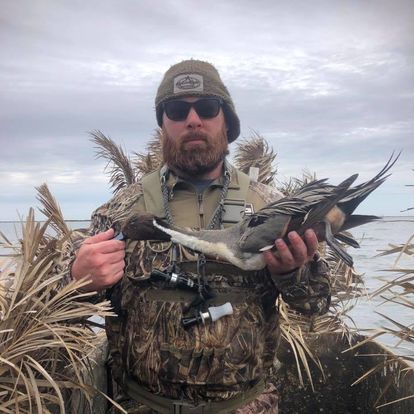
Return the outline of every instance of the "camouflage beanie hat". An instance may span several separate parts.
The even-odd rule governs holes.
[[[223,106],[223,110],[228,131],[227,134],[229,143],[233,142],[240,134],[240,122],[235,110],[234,104],[228,90],[222,81],[217,70],[214,66],[207,62],[192,59],[183,61],[170,67],[165,74],[159,86],[155,100],[157,122],[160,127],[162,123],[163,108],[162,103],[168,100],[184,96],[209,96],[221,98],[224,102]]]

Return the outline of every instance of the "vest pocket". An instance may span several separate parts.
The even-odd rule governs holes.
[[[162,343],[160,352],[161,360],[161,364],[159,376],[161,382],[174,383],[184,383],[194,385],[222,385],[228,383],[228,378],[226,381],[227,372],[229,349],[225,348],[204,348],[199,350],[181,349]]]
[[[251,355],[234,355],[230,348],[204,348],[199,350],[181,349],[162,343],[160,351],[161,364],[159,374],[160,382],[166,384],[208,385],[211,391],[216,386],[222,389],[224,385],[234,390],[238,389],[241,385],[259,379],[263,374],[263,368],[261,359]]]

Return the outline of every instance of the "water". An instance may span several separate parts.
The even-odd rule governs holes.
[[[390,243],[397,244],[405,243],[414,233],[414,217],[387,217],[386,219],[361,226],[352,231],[355,238],[360,242],[361,248],[357,249],[350,248],[349,253],[354,257],[354,267],[356,272],[364,274],[365,285],[368,293],[373,292],[385,283],[381,278],[392,281],[396,276],[396,272],[386,272],[382,270],[392,268],[397,255],[375,257],[382,251],[387,249]],[[360,298],[355,308],[351,311],[350,315],[359,329],[363,330],[368,328],[395,327],[382,316],[377,313],[379,312],[405,325],[412,327],[414,316],[412,310],[390,302],[382,304],[383,299],[377,297],[369,301],[364,298]],[[20,224],[15,222],[0,222],[0,231],[13,241],[21,236]],[[68,221],[70,228],[84,228],[89,226],[89,221]],[[411,343],[398,346],[398,351],[405,354],[414,352],[414,347]],[[392,348],[398,342],[394,337],[385,336],[379,340]],[[405,263],[407,268],[413,268],[413,257],[410,261],[401,261],[400,265]],[[6,253],[0,246],[0,256]]]
[[[10,221],[0,221],[0,230],[12,243],[22,237],[22,226],[20,222]],[[66,222],[70,228],[74,229],[83,228],[88,228],[90,221],[86,220],[74,221],[69,220]],[[6,254],[8,250],[6,250],[0,245],[0,256]],[[2,241],[2,238],[0,238],[0,241]]]
[[[398,245],[406,243],[410,237],[414,235],[414,217],[389,217],[378,222],[373,222],[351,230],[354,236],[360,242],[361,248],[348,250],[354,259],[354,267],[356,272],[364,274],[364,282],[368,293],[372,293],[389,281],[394,280],[398,273],[393,271],[385,271],[385,269],[392,269],[398,254],[383,256],[376,256],[383,251],[389,249],[390,244]],[[391,302],[385,302],[381,297],[377,296],[371,300],[360,298],[357,305],[350,313],[359,329],[388,327],[394,329],[398,328],[378,313],[380,313],[406,326],[413,328],[414,312],[408,308]],[[398,344],[399,340],[392,336],[387,335],[378,339],[391,348],[397,346],[400,353],[413,355],[414,345],[407,343]],[[414,269],[414,258],[404,255],[399,262],[398,268]],[[410,297],[413,302],[414,297]]]

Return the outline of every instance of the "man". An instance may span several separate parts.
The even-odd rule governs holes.
[[[166,73],[159,87],[155,101],[157,122],[162,129],[162,151],[165,164],[162,169],[146,176],[140,184],[127,187],[94,213],[92,220],[92,235],[83,242],[71,266],[71,276],[75,279],[90,278],[89,290],[106,291],[119,317],[107,319],[106,324],[113,375],[123,390],[129,397],[142,404],[138,412],[183,413],[210,413],[277,412],[277,398],[269,377],[272,369],[279,336],[276,300],[280,293],[291,306],[307,314],[325,312],[329,305],[329,283],[327,266],[317,255],[318,240],[312,229],[306,232],[303,239],[293,232],[288,235],[289,246],[281,239],[275,240],[276,249],[264,252],[267,267],[263,271],[248,272],[169,243],[145,241],[116,240],[114,230],[127,214],[147,211],[163,217],[172,224],[195,228],[217,228],[234,224],[245,211],[257,210],[281,194],[254,182],[227,163],[228,145],[240,134],[240,123],[232,100],[216,69],[210,63],[188,59],[173,66]],[[198,315],[227,302],[231,303],[233,313],[208,323]],[[172,275],[178,275],[198,286],[194,290],[171,286]],[[194,321],[188,328],[182,324],[185,319]],[[154,269],[159,271],[154,277]]]

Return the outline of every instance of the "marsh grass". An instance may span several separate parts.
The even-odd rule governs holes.
[[[30,209],[27,218],[22,224],[22,238],[15,246],[2,235],[1,247],[10,251],[10,256],[2,261],[0,276],[0,413],[64,413],[75,391],[80,393],[89,404],[94,394],[99,392],[93,385],[93,356],[102,335],[90,328],[89,318],[93,316],[103,317],[112,315],[109,302],[92,304],[85,300],[94,293],[82,293],[82,288],[89,282],[81,281],[64,282],[65,275],[59,271],[58,261],[63,250],[70,247],[70,231],[65,224],[59,208],[47,188],[43,186],[38,194],[44,203],[44,212],[48,218],[44,224],[36,223],[34,210]],[[49,235],[50,228],[57,232],[57,236],[53,237]]]
[[[277,169],[275,162],[277,155],[262,136],[257,132],[253,132],[253,135],[236,143],[236,149],[234,159],[235,166],[241,171],[249,175],[250,169],[252,168],[258,168],[259,171],[257,181],[266,185],[275,186],[275,178],[277,174]]]

